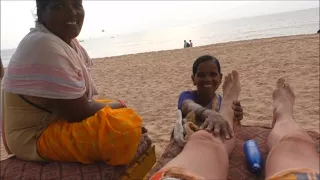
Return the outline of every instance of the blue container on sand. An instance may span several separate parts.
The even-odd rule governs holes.
[[[259,147],[258,143],[254,140],[248,140],[243,143],[243,149],[245,157],[249,171],[258,176],[259,175],[260,175],[263,169],[263,159],[262,154]]]

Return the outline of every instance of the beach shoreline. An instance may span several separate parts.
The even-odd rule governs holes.
[[[121,99],[131,108],[135,109],[142,118],[150,136],[156,146],[156,155],[160,157],[168,143],[177,116],[177,100],[181,91],[195,89],[191,81],[192,65],[194,60],[201,55],[210,54],[220,60],[222,73],[227,74],[234,69],[238,71],[241,77],[242,91],[239,99],[244,109],[244,118],[241,124],[248,125],[270,125],[272,120],[272,93],[277,78],[284,77],[291,85],[296,95],[296,100],[294,108],[294,116],[297,123],[307,130],[319,132],[319,34],[310,34],[306,35],[299,35],[236,41],[221,43],[190,48],[148,52],[126,55],[98,58],[93,58],[94,64],[91,72],[99,93],[98,98]],[[221,94],[221,86],[217,92]]]
[[[277,38],[278,39],[284,39],[282,38],[288,39],[286,38],[290,39],[290,37],[295,39],[300,37],[302,38],[307,36],[316,35],[317,35],[317,33],[314,33],[310,34],[304,34],[292,35],[280,36],[272,37],[258,38],[241,40],[237,40],[224,42],[220,42],[211,44],[197,46],[191,47],[194,48],[202,48],[214,46],[225,45],[233,44],[244,43],[252,41],[265,40]],[[100,57],[92,58],[92,60],[97,60],[109,58],[115,58],[124,56],[137,55],[151,53],[167,51],[175,51],[184,49],[182,48],[174,48],[176,49],[161,50],[151,51],[135,53],[131,53],[119,55],[109,56],[104,57]]]

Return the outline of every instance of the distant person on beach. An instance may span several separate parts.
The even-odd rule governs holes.
[[[21,41],[12,57],[15,61],[10,61],[3,79],[4,89],[4,124],[2,133],[5,146],[7,151],[24,160],[37,161],[58,161],[77,162],[88,164],[103,161],[110,165],[125,165],[130,163],[134,157],[142,134],[146,131],[142,126],[142,118],[132,109],[127,107],[122,101],[92,99],[98,93],[88,68],[94,65],[85,50],[76,39],[80,32],[83,24],[85,12],[81,0],[36,0],[38,18],[35,26]]]
[[[193,44],[191,40],[189,40],[190,47],[193,47]]]
[[[268,154],[265,165],[265,172],[266,180],[303,180],[319,179],[319,155],[317,151],[315,143],[305,130],[296,123],[293,117],[293,107],[295,99],[294,93],[289,84],[283,78],[279,78],[276,83],[275,88],[272,95],[274,107],[272,129],[269,135],[267,142],[270,151]],[[181,153],[171,160],[161,169],[150,178],[150,180],[171,179],[205,180],[208,179],[227,179],[229,163],[229,155],[235,144],[230,142],[230,138],[227,138],[226,134],[232,134],[232,128],[222,134],[218,133],[212,134],[212,130],[205,129],[197,131],[190,135]],[[213,126],[221,125],[226,126],[222,122],[226,121],[232,124],[234,115],[234,111],[230,108],[233,101],[237,100],[241,91],[240,80],[238,72],[234,71],[225,78],[223,89],[223,99],[220,113],[222,119],[217,118]]]
[[[184,48],[190,47],[190,45],[185,39],[184,42]]]

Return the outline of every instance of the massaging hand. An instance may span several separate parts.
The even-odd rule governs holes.
[[[219,136],[220,135],[222,139],[230,139],[232,136],[233,132],[227,121],[218,113],[213,110],[209,110],[204,111],[205,117],[206,117],[204,122],[200,127],[200,129],[202,129],[214,134],[215,136]]]
[[[236,117],[233,119],[239,122],[243,119],[243,109],[240,103],[240,101],[234,101],[232,107],[232,108],[234,111],[234,116]]]

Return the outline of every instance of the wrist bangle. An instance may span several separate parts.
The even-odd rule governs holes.
[[[126,108],[127,107],[125,103],[123,101],[119,100],[117,101],[123,106],[121,107]]]

